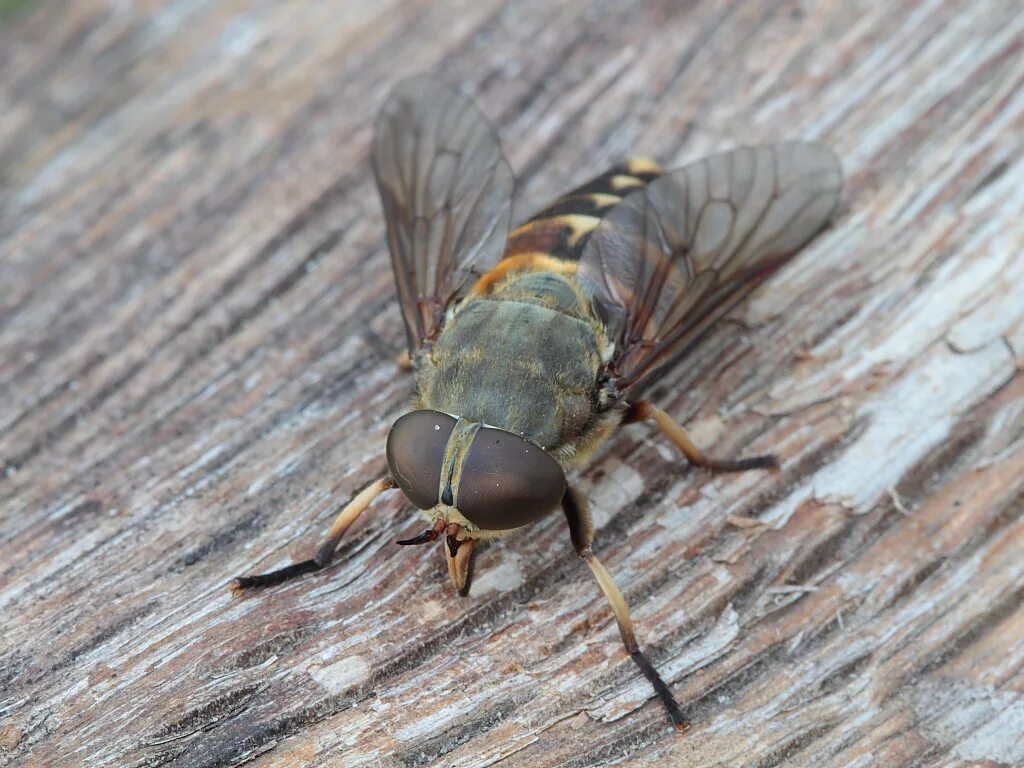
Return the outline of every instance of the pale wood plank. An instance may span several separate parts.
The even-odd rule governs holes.
[[[0,765],[65,766],[644,766],[994,766],[1024,764],[1024,377],[1024,17],[1013,0],[901,4],[478,2],[115,4],[78,0],[27,11],[0,28],[0,524]],[[473,92],[498,125],[521,182],[522,214],[630,152],[674,164],[738,142],[815,137],[836,147],[848,170],[846,201],[836,225],[665,380],[655,397],[716,454],[780,451],[784,473],[710,477],[683,469],[670,447],[641,427],[626,428],[578,481],[594,501],[598,550],[632,601],[640,632],[695,724],[677,737],[619,646],[612,620],[556,518],[482,552],[474,595],[459,602],[448,593],[441,554],[398,551],[391,542],[419,525],[397,498],[376,505],[327,572],[253,598],[231,599],[229,577],[309,554],[337,507],[379,470],[384,434],[408,401],[409,383],[391,361],[403,342],[367,160],[371,120],[387,88],[401,76],[432,66]]]

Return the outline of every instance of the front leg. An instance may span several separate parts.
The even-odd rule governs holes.
[[[562,501],[562,507],[566,517],[572,542],[577,553],[589,566],[614,613],[623,644],[633,660],[651,683],[676,730],[682,732],[689,728],[678,703],[665,682],[637,643],[628,605],[623,595],[606,569],[592,552],[593,529],[589,513],[582,499],[571,489],[567,489]]]
[[[472,581],[474,557],[477,541],[471,538],[459,540],[456,535],[449,534],[446,538],[444,549],[449,575],[457,594],[463,597],[468,596]]]
[[[314,558],[294,563],[271,572],[249,576],[238,577],[233,580],[228,588],[237,595],[244,590],[276,585],[301,575],[323,569],[328,565],[341,538],[348,529],[378,495],[397,486],[389,475],[372,483],[352,499],[341,511],[332,525],[327,537],[319,548]]]
[[[675,421],[668,413],[647,401],[640,401],[630,406],[622,423],[626,424],[641,421],[653,421],[677,447],[691,464],[714,471],[727,472],[735,472],[753,469],[766,469],[775,470],[779,468],[779,462],[775,455],[770,454],[735,460],[711,458],[704,454],[693,442],[684,428]]]

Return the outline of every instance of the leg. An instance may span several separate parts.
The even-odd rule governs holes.
[[[294,563],[277,570],[268,573],[235,578],[230,585],[231,591],[236,594],[246,589],[264,587],[276,585],[295,577],[322,569],[328,565],[340,539],[351,525],[379,494],[396,486],[391,477],[384,477],[371,484],[353,498],[341,511],[332,525],[327,537],[319,548],[314,559]]]
[[[471,587],[474,557],[477,542],[473,539],[467,539],[460,541],[456,540],[452,537],[448,537],[444,550],[450,578],[458,594],[463,597],[467,596]]]
[[[654,421],[684,455],[691,464],[714,471],[733,472],[754,469],[779,469],[778,459],[770,454],[735,460],[714,459],[707,456],[694,444],[683,427],[674,421],[670,415],[648,401],[639,401],[631,406],[623,422],[630,423],[640,421]]]
[[[623,644],[646,678],[651,682],[675,729],[681,732],[689,728],[677,702],[666,684],[637,643],[628,606],[623,595],[610,575],[591,550],[593,534],[589,513],[579,497],[569,488],[563,498],[562,506],[567,519],[573,544],[579,556],[587,563],[613,610]]]

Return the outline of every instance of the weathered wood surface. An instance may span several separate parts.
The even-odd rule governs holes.
[[[109,3],[80,0],[24,11],[0,29],[0,489],[0,766],[907,766],[1024,765],[1024,163],[1024,18],[1018,2],[587,2]],[[411,383],[391,363],[403,340],[367,158],[372,114],[395,79],[432,66],[473,90],[499,128],[521,182],[521,214],[633,149],[673,164],[737,142],[818,137],[838,149],[849,173],[844,207],[834,226],[669,377],[655,397],[720,455],[779,450],[784,472],[712,477],[686,469],[665,442],[642,427],[626,428],[579,481],[595,503],[599,550],[631,599],[642,636],[695,724],[677,736],[621,648],[610,615],[557,517],[483,552],[472,597],[452,598],[439,551],[399,551],[391,542],[421,525],[396,496],[377,504],[329,571],[248,599],[230,597],[228,579],[310,553],[337,506],[378,471],[386,429],[406,403]]]

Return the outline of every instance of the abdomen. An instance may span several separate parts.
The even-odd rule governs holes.
[[[604,215],[623,197],[631,192],[644,187],[661,173],[660,168],[649,160],[633,159],[612,167],[608,171],[566,194],[536,214],[510,234],[504,258],[514,258],[530,253],[543,253],[562,260],[575,261],[579,259],[588,237]]]

